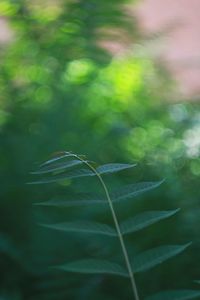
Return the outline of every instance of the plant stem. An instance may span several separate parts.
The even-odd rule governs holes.
[[[105,183],[104,182],[101,176],[92,165],[91,165],[86,161],[85,161],[81,158],[79,156],[75,155],[76,157],[77,158],[83,162],[95,173],[99,180],[105,192],[109,205],[113,219],[115,226],[119,239],[122,250],[124,257],[126,265],[131,282],[132,289],[134,296],[135,300],[140,300],[139,297],[135,280],[133,272],[131,266],[129,257],[127,251],[124,241],[123,236],[121,232],[119,224],[113,205],[112,201]]]

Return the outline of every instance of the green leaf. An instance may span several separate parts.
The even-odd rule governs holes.
[[[70,179],[75,178],[88,176],[92,176],[96,175],[91,171],[86,169],[76,169],[78,170],[73,170],[66,173],[64,173],[47,178],[42,179],[37,181],[28,183],[29,184],[41,184],[57,182],[67,180],[65,179]]]
[[[81,260],[69,263],[64,265],[54,267],[61,270],[69,272],[81,273],[94,274],[109,274],[118,275],[122,276],[127,277],[128,275],[125,269],[119,265],[105,260],[89,259],[85,259],[87,260]]]
[[[62,231],[69,232],[89,233],[99,234],[111,236],[116,236],[117,234],[115,230],[111,227],[106,224],[96,223],[97,222],[81,221],[78,221],[74,222],[66,222],[54,224],[38,224],[45,227]]]
[[[49,173],[62,170],[79,165],[79,164],[83,164],[83,161],[77,160],[71,160],[69,161],[68,161],[60,163],[53,164],[53,166],[51,165],[46,165],[41,168],[37,171],[31,172],[31,174],[42,174]]]
[[[107,201],[103,200],[65,200],[67,201],[61,200],[50,200],[48,201],[35,203],[32,205],[42,206],[46,206],[63,207],[81,206],[84,205],[98,205],[107,204]]]
[[[92,194],[83,194],[81,193],[75,196],[77,197],[74,200],[73,197],[68,200],[65,200],[61,199],[55,200],[55,199],[37,203],[34,203],[34,205],[45,206],[64,207],[78,206],[94,204],[96,205],[101,204],[107,204],[107,200],[105,200],[98,195]]]
[[[175,256],[180,253],[184,251],[191,243],[187,243],[189,244],[181,245],[171,245],[163,246],[151,249],[144,252],[136,256],[134,262],[133,267],[133,271],[136,272],[140,272],[145,271],[154,267],[157,265],[162,263],[170,258]]]
[[[177,210],[165,211],[148,211],[140,214],[123,222],[120,226],[122,234],[126,234],[138,231],[148,226],[161,220],[169,217],[173,215],[179,211],[181,209],[175,209]]]
[[[186,300],[193,299],[199,297],[200,297],[200,291],[196,290],[170,290],[166,291],[160,292],[149,297],[145,298],[145,300]]]
[[[128,186],[123,187],[117,191],[111,193],[111,197],[113,201],[113,202],[117,202],[123,200],[123,199],[127,199],[135,196],[153,189],[159,186],[164,181],[158,181],[156,182],[141,182],[133,184],[127,185]]]
[[[200,280],[194,280],[195,283],[200,284]]]
[[[73,153],[69,152],[62,152],[62,154],[55,157],[51,159],[44,162],[45,163],[40,164],[40,167],[42,167],[53,163],[64,158],[69,157],[74,157],[75,155]]]
[[[103,174],[112,173],[127,169],[136,166],[136,164],[126,164],[114,163],[110,163],[112,164],[107,164],[100,166],[96,169],[98,173]]]

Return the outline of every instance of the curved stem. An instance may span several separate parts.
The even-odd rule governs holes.
[[[133,292],[135,300],[140,300],[139,297],[135,280],[131,266],[129,257],[127,251],[124,241],[123,236],[121,232],[119,224],[113,205],[112,201],[107,188],[101,176],[92,165],[91,165],[86,161],[85,161],[80,157],[77,155],[75,155],[76,157],[77,158],[87,165],[96,175],[98,178],[105,192],[109,205],[113,219],[115,226],[119,239],[122,250],[124,257],[126,265],[131,282]]]

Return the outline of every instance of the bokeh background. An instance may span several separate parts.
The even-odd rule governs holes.
[[[50,271],[49,266],[84,257],[110,258],[114,261],[122,260],[117,241],[89,236],[70,235],[51,231],[37,225],[42,221],[51,222],[84,218],[94,218],[110,222],[109,213],[99,208],[36,208],[33,203],[52,199],[67,198],[71,192],[97,188],[89,182],[76,180],[75,185],[70,182],[37,186],[26,185],[32,178],[29,173],[41,162],[57,151],[71,150],[101,164],[112,162],[137,162],[137,169],[121,173],[116,179],[106,178],[109,185],[114,186],[129,182],[166,179],[160,188],[137,198],[137,203],[131,201],[117,208],[120,218],[133,215],[138,211],[148,210],[181,208],[179,214],[170,219],[128,237],[127,242],[130,256],[139,251],[162,244],[182,244],[192,241],[192,246],[183,254],[148,272],[136,277],[142,298],[159,290],[173,288],[199,288],[193,281],[200,278],[199,263],[199,248],[200,192],[199,188],[200,162],[199,158],[200,148],[199,82],[197,75],[199,71],[199,56],[193,53],[191,44],[195,41],[193,49],[197,49],[198,36],[189,34],[185,28],[197,28],[193,18],[187,16],[186,12],[198,13],[197,2],[191,1],[189,10],[177,0],[174,8],[159,1],[97,0],[60,0],[30,1],[1,0],[0,5],[0,157],[1,164],[0,237],[0,260],[1,270],[0,297],[5,300],[96,299],[107,300],[132,298],[128,280],[106,276],[87,276]],[[173,18],[166,18],[173,12]]]

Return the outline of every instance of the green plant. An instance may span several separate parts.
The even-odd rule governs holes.
[[[39,224],[48,228],[69,232],[87,233],[105,235],[115,237],[119,239],[120,244],[125,264],[125,267],[107,260],[91,259],[87,259],[75,261],[57,266],[55,268],[69,272],[95,274],[110,274],[117,275],[129,278],[132,286],[133,299],[138,300],[140,299],[135,279],[135,274],[150,269],[185,250],[191,244],[179,245],[166,245],[157,247],[146,251],[130,258],[127,248],[124,241],[124,235],[136,232],[151,225],[161,220],[168,218],[177,213],[179,209],[164,211],[146,211],[128,219],[122,222],[119,222],[114,205],[126,199],[128,199],[157,187],[164,181],[152,182],[141,182],[127,185],[115,192],[110,192],[102,176],[106,174],[113,173],[134,167],[136,164],[124,164],[114,163],[103,165],[96,167],[94,163],[87,160],[82,155],[78,155],[70,152],[63,152],[55,157],[45,162],[39,166],[38,170],[31,173],[43,177],[31,184],[43,184],[83,177],[89,177],[96,176],[98,179],[104,192],[104,197],[93,195],[93,199],[86,197],[80,200],[66,201],[58,201],[52,200],[44,202],[36,203],[37,205],[48,206],[68,206],[91,205],[104,205],[108,204],[114,224],[114,228],[106,224],[90,221],[77,221],[52,224]],[[146,298],[146,300],[180,300],[196,298],[200,296],[200,291],[196,290],[171,290],[169,291],[163,291]],[[83,164],[86,168],[80,168]],[[47,178],[46,174],[51,174]]]

